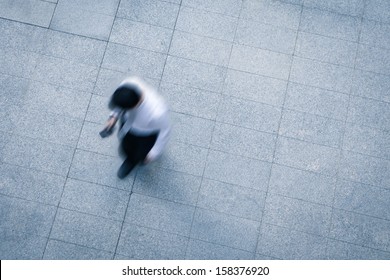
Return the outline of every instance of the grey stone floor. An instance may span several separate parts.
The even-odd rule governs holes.
[[[160,0],[0,0],[0,259],[390,259],[390,1],[386,0]],[[169,148],[159,162],[138,169],[126,180],[117,180],[115,173],[121,162],[117,152],[117,137],[101,140],[98,134],[108,115],[107,100],[116,84],[123,78],[132,74],[141,76],[159,89],[169,102],[174,128]]]

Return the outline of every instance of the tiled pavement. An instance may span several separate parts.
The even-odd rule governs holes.
[[[0,228],[0,259],[390,259],[390,1],[386,0],[110,0],[0,0],[0,7]],[[114,176],[121,161],[117,154],[117,137],[101,140],[98,133],[107,117],[107,99],[118,81],[130,74],[140,75],[156,86],[169,102],[174,129],[169,148],[159,162],[139,169],[122,182]]]

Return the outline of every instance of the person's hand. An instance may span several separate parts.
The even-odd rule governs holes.
[[[106,124],[106,125],[103,130],[99,132],[100,136],[103,138],[105,138],[111,135],[116,122],[116,118],[112,117],[110,117]]]
[[[152,162],[152,158],[151,160],[150,156],[147,155],[143,161],[142,163],[146,165],[147,164],[151,163]]]
[[[115,126],[117,119],[114,117],[110,117],[107,122],[105,128],[105,129],[109,130],[111,129]]]

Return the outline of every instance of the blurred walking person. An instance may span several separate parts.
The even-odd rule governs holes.
[[[162,97],[158,94],[156,90],[137,77],[129,77],[122,82],[112,95],[110,100],[109,107],[112,110],[105,127],[99,134],[103,137],[110,136],[118,120],[119,120],[119,127],[118,136],[120,140],[121,149],[124,153],[126,158],[120,167],[117,173],[118,177],[122,179],[126,177],[133,169],[138,164],[146,164],[156,160],[162,153],[168,141],[171,128],[168,113],[168,108]]]

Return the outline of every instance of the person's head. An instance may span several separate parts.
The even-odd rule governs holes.
[[[113,94],[110,101],[109,106],[110,108],[119,107],[125,109],[131,109],[137,106],[141,99],[141,91],[136,87],[135,87],[127,85],[126,86],[122,86],[117,89],[116,90]]]

